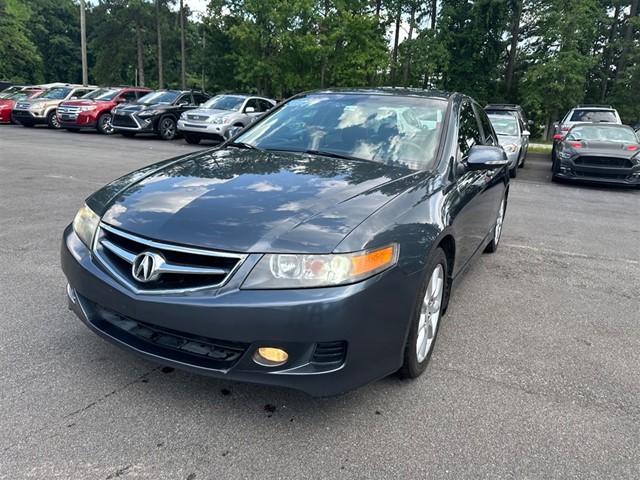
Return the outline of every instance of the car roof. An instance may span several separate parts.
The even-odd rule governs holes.
[[[453,97],[462,96],[470,98],[463,94],[456,92],[451,92],[439,90],[431,90],[414,88],[398,87],[363,87],[361,88],[338,88],[314,90],[305,92],[302,94],[370,94],[379,95],[402,96],[409,96],[429,98],[439,98],[445,100],[449,100]]]

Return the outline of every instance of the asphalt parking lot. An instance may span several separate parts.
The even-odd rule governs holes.
[[[315,399],[294,391],[242,384],[175,371],[135,357],[101,340],[66,309],[65,280],[59,266],[60,235],[88,194],[115,177],[152,162],[211,146],[192,146],[179,139],[168,143],[152,137],[129,139],[0,124],[0,374],[0,478],[142,479],[387,479],[446,478],[493,479],[640,478],[640,190],[551,183],[549,156],[530,154],[525,167],[512,182],[501,246],[495,254],[481,256],[454,292],[427,374],[413,382],[391,377],[337,398]]]

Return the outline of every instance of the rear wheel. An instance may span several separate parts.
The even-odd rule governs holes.
[[[173,140],[176,135],[176,122],[172,117],[166,116],[161,119],[159,123],[158,130],[158,135],[161,139],[166,140]]]
[[[97,123],[97,128],[98,132],[106,135],[110,135],[114,133],[114,130],[111,124],[111,115],[108,113],[104,113],[99,116]]]
[[[404,351],[404,362],[398,373],[401,378],[415,378],[423,373],[431,357],[444,307],[444,301],[447,297],[447,257],[442,249],[438,248],[435,252],[427,267],[425,276],[413,311],[410,329]]]
[[[503,198],[500,206],[494,227],[494,232],[493,237],[491,241],[487,246],[484,251],[488,253],[492,253],[496,251],[498,247],[500,241],[506,207],[506,198]]]
[[[49,128],[56,129],[60,129],[61,127],[56,115],[56,111],[55,110],[48,113],[47,118],[47,124]]]

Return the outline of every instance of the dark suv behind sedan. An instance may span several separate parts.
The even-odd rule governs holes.
[[[157,90],[142,97],[136,102],[126,104],[116,107],[112,112],[112,126],[114,130],[125,136],[133,137],[138,133],[153,133],[165,140],[172,140],[177,134],[177,120],[183,112],[193,109],[208,100],[209,96],[201,92],[174,90]]]

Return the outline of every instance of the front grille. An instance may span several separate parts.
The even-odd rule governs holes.
[[[192,121],[205,122],[209,119],[209,117],[204,115],[188,114],[187,113],[187,118]]]
[[[328,365],[333,364],[338,365],[343,363],[346,355],[346,342],[342,341],[336,341],[334,342],[328,342],[318,343],[311,359],[311,363],[317,364]]]
[[[21,102],[17,102],[14,108],[17,109],[24,110],[28,110],[30,105],[30,103]]]
[[[139,128],[139,126],[136,122],[131,115],[122,113],[113,114],[112,125],[116,127],[120,126],[122,127]]]
[[[78,296],[84,309],[89,313],[89,321],[97,328],[115,338],[143,352],[193,365],[220,370],[227,370],[233,367],[248,348],[250,344],[235,342],[231,342],[180,332],[131,319],[100,306],[83,297]]]
[[[13,109],[12,111],[12,115],[18,117],[29,117],[30,115],[28,111],[24,111]]]
[[[576,171],[575,173],[578,178],[594,179],[611,180],[618,180],[623,181],[627,179],[629,175],[623,174],[614,174],[603,172],[594,173],[592,172],[586,172]]]
[[[577,165],[589,166],[606,167],[631,168],[633,165],[630,159],[618,158],[607,157],[589,156],[582,156],[574,159],[574,164]]]
[[[174,293],[219,287],[225,284],[245,259],[247,255],[193,248],[157,242],[126,233],[102,223],[98,230],[94,249],[94,253],[99,262],[118,279],[132,290],[138,293],[158,294],[163,293]],[[153,256],[160,261],[154,261],[159,274],[146,282],[134,278],[133,267],[136,257],[144,252]]]
[[[67,106],[63,105],[63,106],[58,107],[57,112],[60,114],[72,115],[76,115],[81,111],[81,107],[75,106]]]

